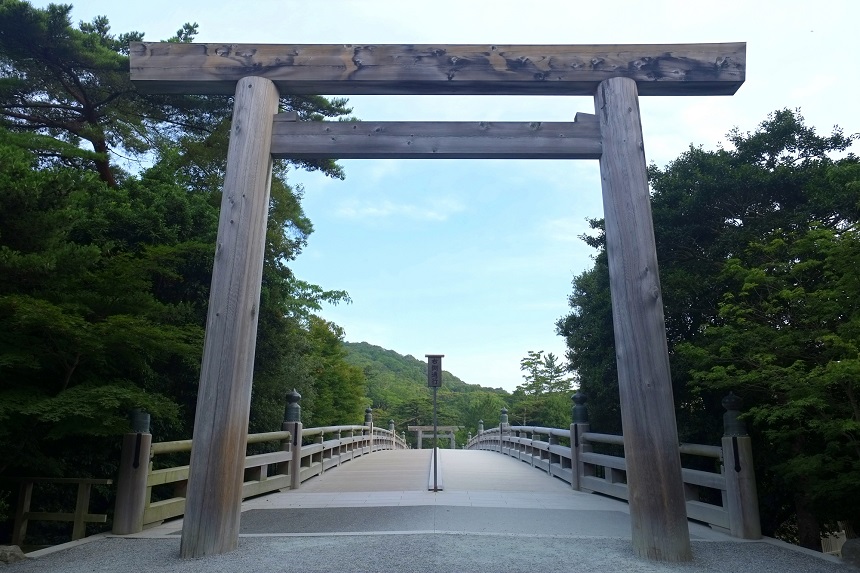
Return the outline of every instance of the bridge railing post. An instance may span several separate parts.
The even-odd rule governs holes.
[[[147,498],[147,480],[150,464],[150,452],[152,441],[150,430],[150,414],[136,408],[131,414],[132,432],[125,434],[122,447],[112,532],[119,535],[138,533],[143,530],[143,519]]]
[[[499,437],[499,452],[504,454],[504,436],[510,431],[509,427],[508,416],[508,410],[503,407],[500,414]]]
[[[364,425],[367,427],[367,453],[372,453],[373,451],[374,440],[373,433],[373,425],[372,408],[368,407],[365,411]]]
[[[585,394],[579,391],[572,396],[573,405],[572,408],[572,423],[570,427],[571,467],[572,472],[571,485],[572,489],[580,492],[581,486],[581,479],[583,475],[583,465],[581,461],[581,454],[591,450],[591,446],[583,442],[582,435],[590,430],[590,425],[588,421],[588,417],[586,404],[587,398]]]
[[[726,497],[724,503],[728,511],[731,536],[747,539],[758,539],[762,538],[751,441],[743,421],[738,418],[743,399],[731,393],[722,400],[722,405],[726,410],[724,417],[724,435],[722,439],[723,457],[723,472],[726,482]]]
[[[301,395],[294,389],[286,395],[287,405],[285,411],[285,419],[282,429],[291,433],[290,439],[289,450],[291,453],[291,458],[289,464],[290,490],[300,489],[301,481],[302,434],[301,411],[300,403]]]

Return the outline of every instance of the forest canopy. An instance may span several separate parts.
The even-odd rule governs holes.
[[[731,390],[745,399],[746,418],[753,438],[764,534],[798,538],[802,545],[821,551],[820,532],[857,520],[860,510],[855,492],[860,485],[860,251],[860,162],[849,150],[858,135],[847,135],[837,128],[824,137],[806,125],[799,111],[779,110],[770,115],[754,132],[731,131],[726,147],[711,151],[693,146],[663,169],[651,165],[652,208],[680,439],[685,442],[718,443],[721,398]],[[567,338],[569,360],[589,398],[592,426],[599,431],[621,431],[605,244],[600,219],[590,223],[599,236],[582,238],[597,250],[593,267],[574,278],[569,314],[557,322],[558,332]]]

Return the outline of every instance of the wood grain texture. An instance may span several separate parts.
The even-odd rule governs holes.
[[[615,78],[601,83],[594,100],[601,127],[603,151],[600,161],[613,319],[629,496],[634,551],[641,557],[670,562],[687,561],[692,558],[688,530],[661,293],[660,288],[636,83],[629,78]]]
[[[276,116],[273,129],[272,155],[276,158],[311,159],[333,158],[343,159],[598,159],[601,153],[600,128],[596,120],[562,123],[530,122],[298,122]]]
[[[129,433],[124,435],[119,470],[112,533],[122,535],[137,533],[143,530],[143,513],[148,499],[147,494],[147,475],[149,471],[152,435],[148,433]]]
[[[11,542],[12,545],[22,545],[27,531],[31,504],[32,500],[33,482],[29,481],[22,482],[20,486]]]
[[[209,303],[191,456],[186,510],[180,553],[185,558],[223,553],[237,548],[253,369],[272,162],[270,153],[272,117],[277,110],[279,95],[272,81],[250,76],[237,82]]]
[[[723,436],[722,441],[723,450],[725,454],[723,460],[723,472],[726,482],[726,504],[729,516],[729,527],[732,536],[747,539],[758,539],[762,537],[757,491],[753,461],[751,440],[749,436]],[[735,462],[737,456],[739,469],[736,469]]]
[[[732,95],[745,80],[746,43],[638,45],[289,45],[163,43],[133,42],[130,47],[131,78],[140,90],[151,93],[232,94],[239,78],[253,75],[273,80],[282,94],[362,95],[367,94],[487,94],[510,95],[593,95],[601,81],[614,77],[626,77],[636,81],[641,95]]]

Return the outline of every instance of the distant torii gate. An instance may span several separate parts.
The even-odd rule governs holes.
[[[142,92],[235,95],[234,109],[204,345],[181,553],[184,558],[227,552],[238,546],[241,494],[272,158],[515,158],[600,159],[616,350],[634,551],[640,556],[672,562],[691,559],[662,305],[637,95],[732,95],[745,80],[745,44],[526,46],[492,45],[262,45],[139,43],[131,44],[131,78]],[[449,94],[594,96],[596,115],[578,113],[573,123],[509,123],[298,122],[293,114],[277,114],[280,94]]]
[[[435,428],[442,439],[448,439],[452,450],[456,448],[455,437],[455,432],[459,431],[460,427],[458,426],[438,426]],[[415,432],[417,449],[423,449],[423,439],[426,432],[432,433],[434,430],[434,426],[430,425],[431,426],[408,426],[407,429],[411,432]]]

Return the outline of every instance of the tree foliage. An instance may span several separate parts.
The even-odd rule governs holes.
[[[513,424],[549,427],[567,427],[570,423],[572,378],[567,366],[559,362],[558,356],[542,351],[528,351],[526,356],[520,361],[524,382],[517,387],[511,397],[510,419]]]
[[[376,424],[387,426],[389,420],[394,420],[397,432],[407,431],[409,425],[432,425],[432,392],[427,386],[427,363],[412,356],[403,356],[394,351],[363,342],[359,343],[347,343],[348,356],[347,361],[362,369],[367,379],[368,395]],[[487,429],[498,425],[501,408],[507,406],[511,394],[501,389],[492,389],[466,383],[444,370],[442,376],[442,387],[437,390],[438,420],[439,425],[454,425],[462,427],[455,438],[459,444],[465,443],[468,433],[476,434],[479,421],[483,421]],[[406,439],[414,446],[415,437],[409,434]]]
[[[152,95],[139,93],[129,78],[129,42],[142,40],[145,34],[135,31],[113,35],[107,16],[99,16],[75,26],[70,21],[71,5],[50,4],[46,9],[34,8],[24,0],[0,0],[0,120],[9,130],[50,136],[54,140],[50,146],[33,147],[45,161],[58,161],[79,167],[93,167],[105,183],[114,187],[125,174],[116,164],[117,157],[139,162],[166,142],[195,146],[194,155],[202,159],[206,148],[214,150],[219,162],[223,162],[232,98],[221,96]],[[292,96],[281,98],[281,108],[298,112],[302,119],[321,119],[349,114],[345,99],[328,99],[318,96]],[[305,168],[322,170],[342,178],[343,172],[332,160],[296,162]],[[197,24],[185,23],[168,42],[191,42],[197,33]],[[198,162],[196,168],[211,175],[213,163]],[[281,176],[287,164],[281,163]]]
[[[809,229],[790,232],[775,230],[761,242],[751,243],[742,255],[727,260],[721,275],[728,287],[719,306],[718,321],[704,329],[701,339],[678,347],[693,367],[691,372],[694,389],[743,391],[749,407],[748,417],[766,445],[761,455],[778,486],[792,492],[803,546],[820,547],[819,532],[827,522],[848,521],[860,514],[860,506],[854,494],[860,480],[860,301],[860,282],[857,271],[860,260],[860,236],[855,228],[841,232],[813,224]],[[778,507],[778,514],[785,513],[786,507]]]
[[[229,128],[230,98],[157,98],[138,94],[128,79],[127,41],[143,37],[136,32],[113,37],[106,17],[72,27],[67,5],[37,9],[17,0],[0,1],[0,475],[110,477],[118,464],[118,436],[128,430],[127,411],[139,406],[151,412],[156,441],[191,437]],[[328,416],[355,416],[363,405],[363,374],[343,363],[341,329],[314,316],[323,303],[349,300],[343,291],[327,290],[295,277],[289,266],[305,245],[313,227],[301,208],[302,192],[287,185],[288,163],[278,163],[273,178],[263,273],[250,426],[251,431],[275,431],[282,425],[285,393],[295,387],[308,397],[309,410],[323,412],[329,399],[342,406]],[[304,119],[320,119],[348,113],[344,100],[304,96],[281,99],[281,107],[297,110]],[[122,172],[111,160],[118,154],[147,158],[134,172]],[[343,176],[334,162],[303,162],[299,166]],[[196,25],[185,25],[172,41],[188,41],[196,32]]]
[[[820,549],[818,534],[825,524],[857,516],[857,507],[845,503],[848,490],[860,486],[857,458],[857,411],[851,405],[857,389],[852,373],[860,339],[855,327],[858,290],[856,267],[857,225],[860,208],[860,168],[856,157],[845,153],[856,139],[837,128],[828,136],[819,136],[796,111],[782,110],[772,114],[752,133],[734,130],[727,136],[731,147],[710,151],[692,147],[664,169],[651,166],[652,204],[680,439],[714,444],[721,433],[719,400],[729,389],[745,397],[755,446],[764,532],[772,535],[787,522],[796,523],[802,544]],[[598,249],[594,267],[574,279],[570,314],[558,322],[559,332],[567,337],[571,363],[588,395],[592,420],[617,419],[617,376],[614,366],[605,246],[602,235],[585,239]]]

